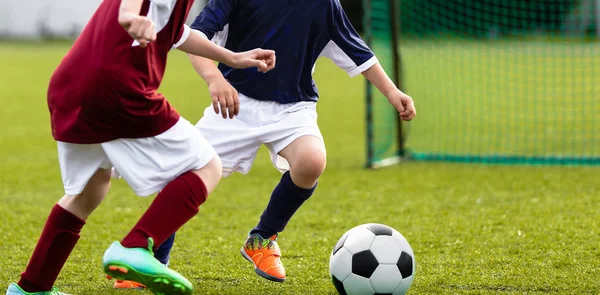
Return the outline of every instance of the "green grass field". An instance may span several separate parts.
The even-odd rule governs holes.
[[[425,98],[419,105],[425,111],[420,114],[420,124],[414,124],[411,131],[415,136],[408,142],[408,148],[417,153],[428,154],[447,154],[465,156],[555,157],[560,158],[579,157],[600,158],[600,140],[598,116],[600,112],[600,87],[597,82],[600,75],[600,51],[597,43],[562,42],[555,40],[495,41],[463,41],[439,39],[435,41],[409,40],[402,45],[405,73],[405,86],[413,96]]]
[[[257,277],[238,251],[248,231],[255,225],[280,174],[271,167],[266,151],[262,149],[249,176],[235,175],[223,181],[195,218],[180,231],[172,255],[171,266],[189,278],[199,294],[336,294],[328,274],[329,254],[337,239],[348,229],[361,223],[378,222],[392,226],[404,234],[414,249],[418,266],[410,294],[600,294],[600,204],[599,169],[592,167],[527,166],[504,166],[411,162],[376,171],[364,171],[364,84],[361,77],[351,79],[327,60],[317,65],[316,79],[323,97],[319,105],[319,120],[328,150],[328,167],[313,198],[299,211],[279,240],[289,280],[282,284],[268,282]],[[0,254],[0,287],[16,281],[26,265],[50,208],[63,194],[54,140],[51,136],[45,94],[49,76],[68,48],[68,44],[0,43],[0,203]],[[108,197],[88,222],[56,285],[71,294],[139,294],[135,292],[115,291],[102,273],[101,257],[110,243],[123,237],[150,203],[151,198],[139,198],[121,181],[115,181]],[[180,52],[173,52],[162,90],[184,116],[195,123],[209,102],[206,87]],[[415,146],[424,145],[419,133],[474,137],[470,129],[445,130],[450,118],[438,118],[445,104],[461,104],[460,97],[449,97],[447,101],[432,102],[426,94],[450,87],[446,85],[428,85],[425,79],[413,95],[420,113],[412,127],[411,137]],[[474,106],[472,119],[486,116],[487,107]],[[431,74],[448,75],[447,80],[457,80],[451,67]],[[411,68],[419,65],[420,61],[412,58],[406,65]],[[480,84],[477,94],[501,96],[497,93],[486,93]],[[415,59],[428,52],[414,52]],[[538,104],[526,104],[532,112]],[[502,83],[512,79],[499,75]],[[513,100],[507,108],[519,105]],[[467,73],[469,68],[461,68],[460,73]]]

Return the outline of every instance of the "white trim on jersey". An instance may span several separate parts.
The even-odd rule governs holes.
[[[175,7],[177,0],[150,0],[150,4],[147,16],[150,19],[155,23],[156,33],[160,32],[168,23],[171,17],[173,11]],[[140,45],[138,41],[134,40],[131,47],[139,46]]]
[[[197,33],[201,36],[206,39],[208,39],[208,37],[202,32],[198,30],[192,29],[193,31]]]
[[[218,32],[214,34],[213,38],[210,41],[222,47],[225,47],[227,41],[229,28],[228,24],[224,26],[223,30]],[[198,30],[195,30],[205,38],[208,39],[208,36],[202,32]]]
[[[346,71],[350,77],[354,77],[360,74],[374,65],[378,62],[377,58],[374,56],[362,64],[358,66],[335,42],[331,40],[324,48],[320,55],[326,57],[330,59],[339,67]],[[313,73],[315,68],[313,66]]]
[[[177,48],[187,41],[191,33],[191,29],[188,25],[184,25],[184,30],[181,37],[172,47],[173,48]],[[202,35],[204,35],[203,33]]]
[[[226,24],[221,31],[217,32],[213,37],[211,41],[216,44],[222,47],[225,47],[228,37],[229,28],[229,24]]]
[[[357,76],[370,68],[374,65],[378,63],[378,60],[376,56],[374,56],[362,64],[358,66],[349,72],[347,73],[352,77]]]
[[[228,35],[228,30],[229,26],[228,24],[224,26],[223,30],[216,33],[210,41],[222,47],[225,47],[227,41]],[[208,39],[208,36],[202,32],[198,30],[193,30],[197,32],[201,35],[201,36],[207,39]]]

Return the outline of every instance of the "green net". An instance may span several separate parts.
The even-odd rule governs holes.
[[[600,164],[600,80],[600,50],[596,15],[600,13],[600,0],[569,1],[489,0],[480,1],[454,0],[399,0],[400,37],[399,46],[402,57],[404,90],[416,100],[418,117],[410,126],[411,135],[407,139],[405,147],[408,155],[416,159],[490,162],[501,163],[580,164]],[[387,58],[386,49],[375,46],[375,52]]]
[[[391,107],[386,98],[371,84],[367,82],[366,91],[367,102],[366,106],[367,128],[367,166],[372,168],[394,164],[399,160],[403,153],[402,148],[401,126],[397,122],[398,115],[395,109]],[[365,38],[372,49],[376,54],[383,68],[395,81],[399,81],[400,68],[398,53],[397,35],[397,19],[393,18],[398,8],[398,2],[387,0],[363,0],[365,14],[364,18]]]

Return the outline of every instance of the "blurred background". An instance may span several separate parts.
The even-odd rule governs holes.
[[[450,0],[446,1],[432,0],[403,0],[398,2],[403,6],[398,16],[401,23],[402,33],[418,34],[440,32],[459,32],[463,33],[479,31],[476,35],[483,36],[521,31],[527,31],[533,28],[537,31],[562,31],[571,35],[600,35],[600,20],[596,17],[600,6],[596,0],[554,0],[538,1],[516,0]],[[102,0],[79,1],[75,0],[0,0],[0,36],[16,38],[34,38],[73,37],[79,33]],[[357,30],[362,31],[363,27],[364,0],[340,0],[348,16]],[[420,28],[410,24],[415,21],[422,23],[428,19],[415,20],[419,15],[436,13],[428,17],[433,21]],[[195,16],[205,4],[206,0],[198,0],[189,17]],[[456,20],[454,25],[444,23],[443,19],[435,19],[435,15]],[[475,21],[471,16],[482,22],[477,26],[468,23]],[[486,13],[496,16],[487,18]]]
[[[37,39],[74,38],[79,34],[102,1],[103,0],[87,0],[83,1],[73,0],[0,0],[0,5],[2,8],[0,11],[0,38]],[[202,0],[200,1],[195,1],[194,7],[190,13],[190,17],[197,15],[206,2]]]
[[[342,232],[361,223],[378,222],[394,227],[408,239],[416,253],[417,273],[411,294],[600,294],[600,185],[598,181],[600,156],[600,0],[340,0],[349,18],[373,49],[381,63],[400,88],[414,98],[419,114],[411,123],[399,123],[386,98],[359,76],[351,79],[326,58],[318,61],[314,78],[320,90],[319,123],[328,151],[327,168],[312,199],[299,211],[279,239],[291,280],[281,285],[265,285],[239,256],[239,247],[248,230],[254,226],[280,176],[270,163],[268,153],[262,148],[250,173],[224,179],[196,218],[179,232],[170,265],[190,278],[201,294],[336,294],[328,270],[329,253]],[[102,0],[0,0],[0,234],[0,251],[8,259],[0,259],[0,288],[16,280],[25,265],[50,208],[63,193],[54,140],[50,132],[46,93],[49,77]],[[57,285],[70,294],[124,294],[111,288],[99,267],[105,246],[125,235],[153,198],[136,198],[124,181],[114,181],[110,194],[90,220]],[[161,90],[180,113],[195,124],[210,101],[206,86],[181,52],[172,51]],[[189,18],[193,19],[206,3],[198,0]]]

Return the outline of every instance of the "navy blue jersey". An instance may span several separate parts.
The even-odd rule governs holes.
[[[339,0],[210,0],[191,26],[222,46],[235,52],[245,51],[257,48],[276,50],[277,62],[275,69],[266,73],[260,73],[253,69],[233,69],[223,64],[219,64],[219,68],[227,80],[241,93],[254,99],[282,103],[292,103],[302,101],[317,101],[318,92],[312,76],[317,58],[323,56],[330,58],[351,76],[355,76],[377,63],[377,59],[352,26],[341,6]]]

